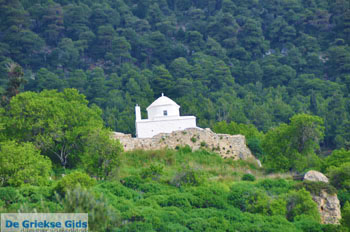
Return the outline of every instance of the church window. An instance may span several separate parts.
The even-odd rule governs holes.
[[[167,110],[164,110],[163,113],[164,116],[167,116],[168,115]]]

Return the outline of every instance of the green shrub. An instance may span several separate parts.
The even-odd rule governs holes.
[[[146,193],[156,193],[160,192],[161,188],[161,186],[160,185],[156,183],[149,182],[147,183],[142,184],[139,186],[139,190]]]
[[[81,157],[82,165],[85,171],[91,175],[95,176],[101,179],[104,179],[110,176],[113,172],[119,165],[119,158],[123,148],[119,141],[111,138],[111,132],[106,129],[97,129],[90,132],[85,138],[84,154]]]
[[[109,182],[104,182],[98,185],[93,189],[97,191],[97,192],[101,192],[105,194],[108,192],[118,197],[122,197],[127,199],[131,199],[138,198],[139,196],[139,194],[135,191],[131,189],[126,187],[119,182],[115,181],[107,181]]]
[[[123,178],[120,182],[125,186],[132,189],[138,189],[139,187],[143,182],[143,180],[138,176],[130,176]]]
[[[200,146],[203,147],[207,147],[207,143],[205,141],[201,141]]]
[[[248,174],[244,174],[241,179],[241,180],[246,181],[255,181],[255,179],[256,179],[254,175],[247,173]]]
[[[323,232],[344,232],[347,230],[344,230],[344,228],[342,226],[334,224],[325,224],[327,225],[323,225]]]
[[[344,188],[350,191],[350,162],[342,164],[340,167],[331,167],[329,170],[330,182],[332,185],[338,189],[342,189]]]
[[[311,217],[303,215],[299,215],[301,216],[296,216],[294,225],[302,231],[305,232],[317,232],[322,231],[322,225],[317,221],[316,221]]]
[[[343,209],[342,210],[342,217],[341,224],[345,227],[349,229],[350,229],[350,203],[347,201],[344,205]]]
[[[256,157],[259,159],[263,157],[263,151],[262,144],[261,140],[255,137],[251,137],[253,138],[247,138],[247,145],[251,151],[254,155]]]
[[[343,207],[346,201],[349,201],[350,203],[350,191],[349,191],[345,189],[340,189],[342,190],[338,190],[338,194],[337,195],[341,205]]]
[[[181,208],[190,208],[191,206],[190,202],[193,200],[193,195],[192,195],[188,193],[176,193],[178,194],[173,194],[168,197],[166,204],[166,206],[173,206]]]
[[[145,179],[146,178],[158,179],[163,173],[163,168],[165,167],[159,164],[151,164],[149,167],[142,169],[141,173],[141,177]]]
[[[90,177],[85,173],[79,171],[75,171],[65,176],[60,180],[59,180],[55,189],[57,192],[61,193],[61,194],[66,192],[67,190],[76,188],[78,186],[84,189],[87,189],[95,185],[96,183],[96,181]]]
[[[197,208],[216,208],[221,209],[225,208],[227,204],[226,201],[227,197],[227,193],[222,189],[221,190],[219,186],[213,185],[215,186],[203,186],[190,188],[189,191],[196,197],[195,200],[192,205]]]
[[[197,138],[193,136],[191,139],[192,142],[195,143],[197,142]]]
[[[187,144],[185,146],[179,147],[178,151],[181,153],[188,154],[186,153],[191,153],[192,152],[192,148]]]
[[[207,231],[209,228],[209,223],[206,219],[200,218],[192,218],[186,221],[186,226],[192,231],[198,232]]]
[[[300,189],[304,188],[312,194],[316,195],[320,195],[322,190],[323,190],[330,194],[336,194],[337,192],[337,190],[331,185],[327,183],[323,182],[306,181],[304,180],[303,182],[299,183],[295,186],[296,189]]]
[[[324,159],[324,161],[323,170],[326,171],[327,169],[328,168],[333,166],[334,167],[339,167],[343,165],[345,163],[350,162],[350,150],[348,151],[344,149],[339,149],[341,150],[334,150],[331,155],[330,155]]]
[[[62,212],[69,213],[88,213],[89,219],[89,230],[101,232],[110,231],[115,228],[120,224],[120,217],[118,212],[108,205],[106,200],[103,196],[97,197],[92,193],[78,187],[72,190],[67,190],[64,199],[58,199],[63,208]]]
[[[168,223],[166,226],[165,231],[172,232],[180,232],[178,231],[185,232],[190,232],[190,230],[186,227],[178,223]]]
[[[53,188],[44,186],[46,187],[30,186],[24,186],[19,189],[20,194],[25,198],[27,202],[33,202],[31,203],[40,202],[44,200],[53,200],[54,195]]]
[[[175,176],[170,182],[170,184],[175,186],[178,187],[185,185],[188,186],[197,186],[203,183],[203,178],[200,173],[201,172],[190,169],[187,170],[179,171]]]
[[[297,191],[292,190],[287,195],[286,193],[285,197],[287,204],[287,219],[291,221],[295,221],[294,220],[297,216],[304,215],[309,217],[313,220],[317,222],[320,222],[320,215],[317,206],[317,204],[313,201],[311,196],[309,192],[304,189],[301,189]]]
[[[25,184],[36,185],[40,186],[48,184],[51,170],[51,162],[49,158],[40,154],[40,152],[33,144],[28,142],[20,144],[14,141],[8,141],[0,143],[0,186],[20,186]]]
[[[256,184],[256,187],[265,189],[269,195],[276,195],[284,193],[286,193],[293,188],[293,183],[289,182],[284,179],[265,179],[260,181]]]
[[[253,213],[257,213],[268,214],[269,208],[269,202],[270,200],[266,193],[260,189],[254,187],[254,185],[246,183],[239,183],[232,186],[230,191],[228,195],[228,202],[235,207],[239,208],[240,210]]]
[[[287,209],[286,204],[287,206],[287,203],[285,199],[282,198],[284,197],[275,197],[270,201],[269,205],[268,214],[272,216],[277,215],[275,216],[280,215],[284,217],[286,217]]]
[[[0,201],[2,201],[5,207],[9,206],[9,205],[23,201],[23,197],[22,196],[16,188],[10,187],[0,187]]]

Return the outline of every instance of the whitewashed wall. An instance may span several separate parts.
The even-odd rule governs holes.
[[[180,117],[170,117],[167,119],[157,119],[157,121],[150,120],[146,120],[136,121],[136,133],[138,138],[150,138],[160,133],[170,133],[174,131],[187,129],[188,128],[196,128],[196,117],[192,116],[182,116]]]
[[[154,119],[160,117],[164,117],[163,112],[165,110],[167,110],[168,116],[179,116],[179,106],[175,105],[165,105],[163,106],[159,106],[150,108],[148,111],[148,119]]]

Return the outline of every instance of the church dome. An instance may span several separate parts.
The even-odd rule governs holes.
[[[163,95],[156,100],[151,104],[151,105],[147,107],[148,119],[152,120],[158,118],[180,117],[179,110],[180,106],[175,102],[162,94]]]
[[[162,92],[162,96],[155,100],[152,104],[147,107],[147,111],[148,110],[154,107],[163,106],[177,106],[179,108],[180,106],[175,102],[169,98],[165,96],[164,95]]]

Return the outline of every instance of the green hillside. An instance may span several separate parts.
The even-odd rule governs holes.
[[[175,151],[170,150],[152,151],[138,151],[125,153],[120,158],[119,167],[110,177],[109,181],[97,181],[78,171],[74,171],[57,181],[51,181],[46,187],[24,186],[18,188],[8,187],[0,188],[0,195],[3,200],[3,210],[10,212],[17,210],[24,212],[31,212],[34,208],[43,212],[89,212],[89,227],[95,231],[283,231],[346,231],[345,227],[319,224],[320,218],[316,205],[312,200],[309,192],[299,187],[297,183],[290,178],[284,179],[279,178],[273,179],[263,177],[262,170],[247,163],[223,159],[217,155],[206,151],[191,152],[188,146]],[[250,169],[253,174],[242,174]],[[254,174],[258,178],[255,182]]]
[[[350,2],[343,0],[277,0],[244,1],[216,0],[193,1],[187,0],[169,1],[135,0],[131,1],[113,0],[46,1],[42,0],[1,0],[0,5],[0,78],[3,93],[6,88],[7,80],[5,66],[9,61],[17,62],[24,68],[26,83],[23,90],[40,91],[47,89],[75,88],[85,95],[91,104],[95,104],[102,108],[106,125],[116,131],[134,133],[134,119],[133,106],[137,103],[144,108],[163,92],[181,105],[183,114],[197,115],[200,127],[212,127],[216,121],[234,121],[240,123],[251,123],[264,132],[282,122],[287,123],[290,117],[298,113],[307,113],[320,116],[325,120],[326,134],[322,147],[326,149],[349,147],[350,135],[349,111],[350,73]]]
[[[350,2],[346,0],[132,0],[0,0],[0,212],[89,212],[90,231],[303,231],[346,232],[350,229]],[[223,159],[216,154],[206,150],[192,151],[187,147],[169,150],[124,152],[120,143],[110,138],[111,130],[135,134],[134,106],[138,104],[144,109],[163,92],[181,106],[181,115],[196,115],[198,126],[220,133],[245,135],[248,146],[256,157],[261,160],[263,167],[259,168],[248,162]],[[310,194],[323,188],[337,193],[341,204],[343,217],[340,225],[320,225],[320,216]],[[331,180],[329,185],[301,183],[291,177],[312,169],[323,172]]]

